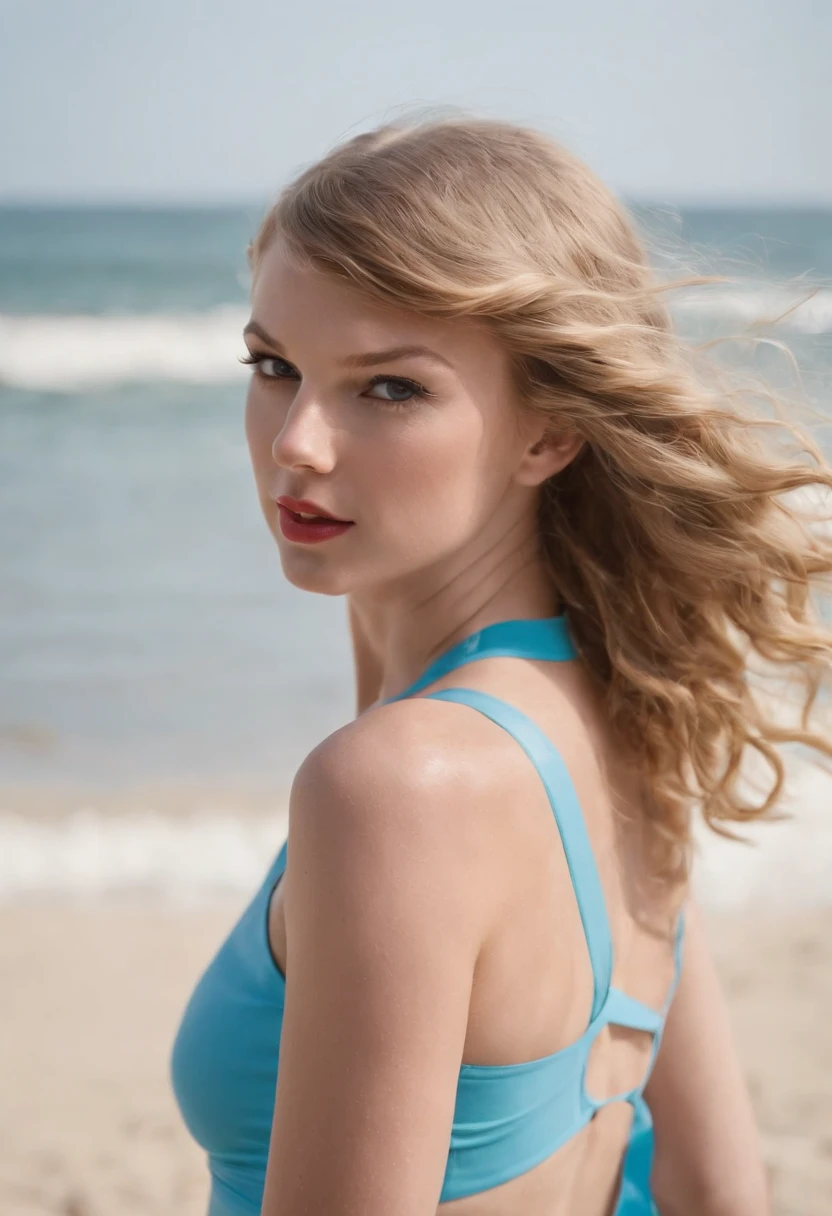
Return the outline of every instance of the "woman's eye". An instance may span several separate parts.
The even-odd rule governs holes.
[[[389,391],[377,399],[395,404],[405,404],[416,399],[427,395],[427,390],[420,385],[407,379],[380,376],[372,381],[372,388],[382,388]]]
[[[258,361],[260,365],[260,372],[267,378],[291,378],[296,375],[295,371],[291,364],[280,358],[270,356],[268,357],[261,357]]]
[[[251,354],[240,359],[241,363],[255,366],[258,373],[266,379],[295,378],[297,374],[292,366],[280,357],[257,354]]]

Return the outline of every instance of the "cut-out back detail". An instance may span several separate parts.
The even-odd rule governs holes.
[[[440,1202],[481,1192],[526,1172],[550,1156],[611,1102],[630,1102],[634,1114],[615,1216],[650,1216],[655,1211],[648,1186],[652,1159],[652,1126],[643,1091],[654,1062],[681,963],[682,917],[677,929],[675,979],[662,1011],[657,1011],[612,986],[613,952],[605,899],[577,794],[561,755],[534,722],[511,705],[489,694],[466,688],[448,688],[425,694],[425,698],[461,703],[485,715],[514,737],[540,775],[560,834],[577,901],[593,971],[593,1003],[588,1027],[573,1044],[548,1056],[529,1061],[497,1065],[461,1064],[447,1164]],[[272,1118],[286,980],[276,966],[268,944],[268,901],[287,864],[285,842],[261,887],[197,985],[183,1017],[171,1059],[173,1085],[182,1113],[196,1139],[207,1150],[212,1177],[210,1216],[257,1216],[262,1201]],[[536,620],[507,621],[488,626],[440,655],[411,686],[385,703],[407,699],[459,667],[482,658],[506,656],[555,661],[577,656],[563,616]],[[643,1081],[633,1089],[597,1101],[587,1092],[586,1073],[592,1044],[604,1028],[613,1024],[653,1035],[652,1055]]]

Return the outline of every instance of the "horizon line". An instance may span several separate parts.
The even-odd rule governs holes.
[[[225,198],[214,196],[136,196],[120,195],[92,197],[87,196],[29,195],[0,194],[0,209],[60,210],[106,208],[118,209],[199,210],[211,211],[253,209],[265,211],[276,199],[280,191],[262,197],[242,196]],[[616,195],[625,206],[639,208],[677,208],[683,210],[740,210],[818,212],[832,212],[832,198],[749,195],[667,196],[642,194],[634,195],[620,193]]]

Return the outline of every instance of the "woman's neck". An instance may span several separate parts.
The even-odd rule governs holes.
[[[549,617],[561,611],[557,595],[545,578],[524,577],[519,573],[490,595],[433,597],[421,604],[398,606],[369,603],[356,596],[348,596],[348,614],[353,646],[356,681],[356,711],[359,715],[378,701],[395,695],[419,677],[433,659],[446,649],[488,625],[502,620]]]

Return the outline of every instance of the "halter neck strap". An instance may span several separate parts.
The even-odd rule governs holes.
[[[488,657],[515,657],[553,661],[573,659],[578,654],[569,632],[565,614],[539,619],[522,619],[497,622],[485,627],[454,645],[437,657],[416,681],[399,694],[386,700],[385,704],[409,697],[425,688],[453,670],[465,664]]]

